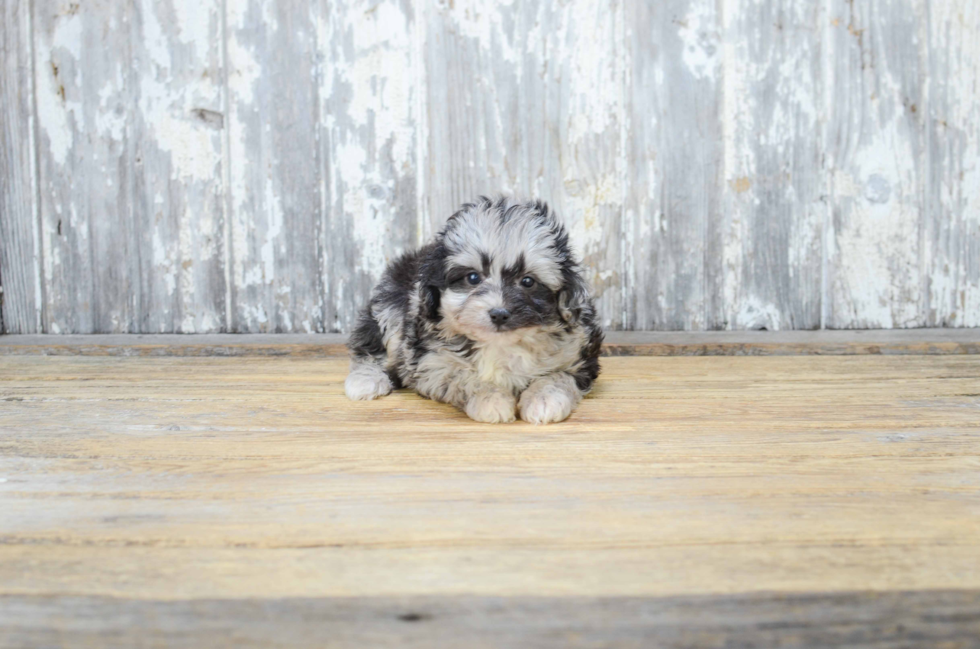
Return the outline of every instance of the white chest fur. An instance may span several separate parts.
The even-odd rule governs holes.
[[[580,358],[581,334],[569,334],[559,338],[542,331],[478,343],[471,359],[474,368],[481,381],[494,384],[506,390],[521,391],[536,378],[572,367]]]

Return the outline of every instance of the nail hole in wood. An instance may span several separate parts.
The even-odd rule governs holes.
[[[405,622],[418,622],[427,620],[432,618],[430,615],[424,613],[408,612],[410,613],[405,613],[398,616],[398,619]]]

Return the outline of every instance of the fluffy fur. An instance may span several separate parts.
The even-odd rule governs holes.
[[[477,422],[512,422],[518,414],[524,420],[538,425],[566,419],[592,386],[600,371],[598,358],[603,335],[596,321],[594,305],[569,246],[567,232],[554,213],[543,203],[484,198],[462,207],[432,242],[418,251],[406,253],[388,266],[350,340],[351,368],[345,387],[350,399],[375,399],[401,387],[413,388],[422,396],[455,405]]]

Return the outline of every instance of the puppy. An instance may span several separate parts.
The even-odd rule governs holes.
[[[540,425],[565,420],[591,388],[600,371],[598,358],[604,333],[596,322],[594,305],[569,246],[567,231],[554,213],[543,202],[517,202],[507,198],[490,199],[483,197],[456,212],[433,242],[392,262],[385,272],[348,343],[352,360],[345,386],[347,396],[354,400],[375,399],[403,386],[415,389],[420,395],[458,407],[475,421],[493,423],[514,421],[518,411],[522,420]]]

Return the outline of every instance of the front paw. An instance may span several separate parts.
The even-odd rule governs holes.
[[[563,377],[556,379],[549,377],[533,382],[521,395],[519,404],[521,419],[531,424],[545,424],[563,421],[569,416],[581,398],[581,394],[576,388],[572,380]]]
[[[370,400],[389,394],[393,388],[392,382],[386,372],[376,365],[366,363],[352,364],[350,372],[345,382],[345,392],[350,400]]]
[[[475,421],[486,423],[507,423],[515,421],[516,401],[512,395],[499,391],[494,390],[477,394],[471,397],[466,404],[465,411],[468,416]]]

